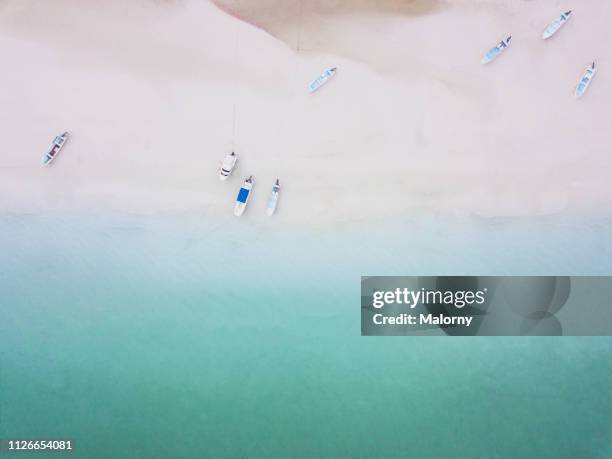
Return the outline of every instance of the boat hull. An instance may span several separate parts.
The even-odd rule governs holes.
[[[44,167],[52,163],[63,148],[67,141],[69,135],[67,131],[59,136],[56,136],[53,142],[47,150],[43,156],[41,163]]]
[[[232,155],[227,155],[222,164],[219,173],[219,177],[220,181],[224,181],[228,179],[235,167],[237,162],[237,158],[235,154],[230,154]]]
[[[278,193],[275,193],[270,199],[267,206],[266,213],[269,216],[273,216],[276,210],[278,202]]]
[[[244,212],[246,208],[246,203],[236,203],[234,209],[234,215],[238,217],[243,215]]]
[[[550,38],[558,32],[561,28],[569,19],[571,17],[570,14],[566,14],[564,13],[558,18],[549,24],[544,31],[541,37],[545,40]]]
[[[596,68],[593,66],[589,67],[580,80],[576,88],[575,93],[575,98],[580,98],[584,96],[588,89],[596,73]]]
[[[499,43],[494,47],[489,50],[483,57],[481,60],[481,64],[488,64],[496,59],[509,47],[510,43],[510,38]]]
[[[252,177],[251,177],[245,181],[240,189],[237,197],[235,202],[234,211],[234,215],[239,217],[244,213],[250,197],[252,188]]]
[[[332,78],[336,75],[337,69],[335,68],[328,69],[322,74],[310,83],[308,87],[310,94],[316,91],[328,82]]]

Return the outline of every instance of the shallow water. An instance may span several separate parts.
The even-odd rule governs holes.
[[[248,218],[213,223],[191,214],[146,216],[95,214],[4,215],[0,217],[0,338],[0,437],[62,437],[76,440],[75,457],[603,457],[612,455],[611,338],[360,338],[360,275],[523,274],[611,275],[612,222],[556,218],[496,222],[471,219],[398,220],[385,225],[367,224],[311,230],[249,225]]]

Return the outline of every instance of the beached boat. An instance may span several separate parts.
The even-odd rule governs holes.
[[[506,39],[501,41],[494,47],[489,50],[482,59],[481,62],[482,64],[486,64],[492,61],[498,57],[501,53],[507,49],[511,41],[511,34]]]
[[[52,143],[48,149],[45,153],[42,160],[42,165],[48,165],[53,161],[65,144],[69,136],[69,132],[65,132],[57,136],[56,136]]]
[[[337,69],[336,67],[330,68],[324,71],[324,73],[319,76],[309,84],[308,88],[310,93],[314,92],[325,84],[336,74]]]
[[[576,88],[575,93],[575,97],[579,98],[583,96],[590,84],[596,72],[595,62],[593,62],[586,70],[579,82]]]
[[[227,154],[224,159],[222,163],[219,175],[220,180],[222,181],[226,180],[233,170],[237,161],[237,156],[233,151],[231,154]]]
[[[549,24],[544,31],[542,35],[542,39],[547,39],[553,36],[567,21],[569,19],[572,12],[571,10],[563,13],[556,19]]]
[[[272,216],[274,214],[277,207],[279,195],[280,187],[279,179],[277,179],[273,186],[270,198],[268,202],[267,209],[266,211],[268,216]]]
[[[249,176],[243,183],[239,191],[236,201],[234,211],[234,216],[241,216],[244,212],[250,196],[253,184],[253,177]]]

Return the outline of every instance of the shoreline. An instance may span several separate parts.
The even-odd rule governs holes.
[[[140,214],[82,212],[46,213],[33,214],[0,214],[1,245],[7,254],[6,261],[11,273],[19,266],[27,276],[40,271],[31,267],[73,259],[97,265],[104,259],[111,267],[117,258],[136,265],[149,259],[206,272],[208,277],[191,277],[197,285],[230,281],[232,268],[250,273],[240,279],[243,289],[279,288],[272,273],[282,272],[283,286],[317,290],[322,285],[312,283],[313,276],[323,278],[332,291],[339,281],[335,274],[343,271],[343,286],[358,285],[360,276],[377,275],[495,275],[595,275],[611,275],[612,219],[525,218],[516,220],[451,219],[447,218],[399,219],[328,225],[296,226],[278,225],[273,219],[260,223],[230,216],[220,219],[196,213]],[[112,273],[118,276],[133,270],[126,268]]]

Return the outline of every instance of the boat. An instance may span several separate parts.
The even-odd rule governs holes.
[[[572,12],[571,10],[563,13],[556,19],[549,24],[545,29],[542,35],[542,39],[547,39],[553,36],[569,19]]]
[[[236,164],[237,160],[237,155],[233,152],[226,155],[222,163],[219,175],[220,181],[224,181],[228,178]]]
[[[308,87],[310,93],[314,92],[328,82],[337,72],[337,67],[326,69],[323,73],[310,83]]]
[[[593,78],[596,73],[596,67],[594,61],[586,70],[579,82],[576,88],[575,93],[576,98],[579,98],[583,96],[590,84]]]
[[[486,64],[492,61],[498,57],[501,53],[507,49],[511,41],[511,34],[506,39],[501,41],[494,47],[489,50],[482,59],[481,62],[482,64]]]
[[[280,187],[279,179],[277,179],[273,185],[271,195],[268,202],[267,207],[267,211],[266,211],[268,216],[272,216],[275,212],[277,207],[279,195]]]
[[[241,216],[244,212],[250,196],[253,184],[253,177],[249,176],[243,183],[239,191],[236,201],[234,211],[234,216]]]
[[[42,161],[42,165],[49,165],[53,161],[65,144],[69,136],[69,132],[65,132],[55,137],[52,143],[44,155]]]

